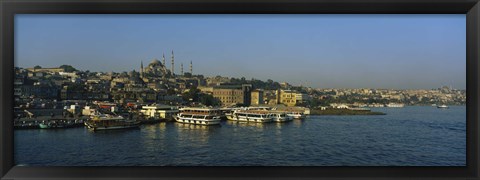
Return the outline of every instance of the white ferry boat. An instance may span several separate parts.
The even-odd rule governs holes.
[[[224,113],[224,116],[225,114],[227,120],[234,120],[232,115],[233,115],[234,112],[238,110],[247,110],[244,108],[230,108],[229,110]]]
[[[267,111],[261,110],[236,110],[230,115],[229,116],[231,117],[226,117],[230,120],[236,121],[253,122],[257,122],[262,123],[271,122],[273,119],[272,114]]]
[[[268,111],[273,110],[271,109],[273,108],[264,106],[261,106],[257,107],[248,107],[245,109],[250,110],[261,110]]]
[[[287,113],[287,116],[292,117],[294,119],[305,119],[305,117],[304,113],[297,111],[293,112],[291,112]]]
[[[396,103],[390,103],[385,105],[387,106],[385,107],[393,107],[400,108],[406,106],[404,104]]]
[[[175,120],[178,122],[183,123],[193,124],[204,125],[216,125],[220,124],[220,115],[221,111],[219,109],[203,108],[180,108],[180,113],[175,116]]]
[[[437,106],[437,108],[441,108],[448,109],[449,107],[448,106],[444,104],[444,105]]]
[[[274,122],[285,122],[293,120],[293,117],[287,115],[286,112],[271,112],[271,116],[272,116]]]
[[[128,120],[121,116],[117,116],[105,114],[100,114],[102,115],[94,115],[88,120],[83,123],[86,127],[95,131],[100,130],[106,130],[123,129],[134,128],[139,126],[140,125],[140,121],[134,120]]]

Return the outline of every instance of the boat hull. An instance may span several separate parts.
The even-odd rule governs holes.
[[[89,123],[90,122],[85,122],[84,124],[87,128],[92,130],[95,131],[112,130],[126,129],[137,128],[140,126],[140,122],[137,122],[129,124],[122,125],[108,126],[100,126]]]
[[[39,128],[41,129],[45,129],[49,128],[49,126],[45,124],[39,124]]]
[[[256,118],[244,117],[238,116],[240,117],[233,117],[229,120],[235,121],[248,122],[265,123],[272,122],[273,120],[273,118]]]
[[[287,115],[289,116],[293,119],[300,120],[305,119],[305,116],[301,115]]]
[[[293,118],[286,117],[284,118],[273,118],[273,121],[276,122],[287,122],[293,120]]]
[[[212,120],[196,119],[186,118],[182,118],[176,117],[176,122],[188,124],[205,125],[219,125],[221,120],[219,119]]]
[[[229,120],[234,120],[234,118],[232,114],[226,114],[226,119]]]

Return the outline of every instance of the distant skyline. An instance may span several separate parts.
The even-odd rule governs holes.
[[[38,15],[19,14],[15,16],[15,60],[16,66],[27,68],[37,65],[44,67],[57,67],[63,64],[68,64],[80,70],[108,72],[139,71],[141,60],[146,67],[155,57],[161,61],[164,52],[169,70],[172,49],[175,54],[175,73],[180,74],[180,64],[183,63],[184,72],[189,72],[189,63],[193,61],[193,73],[208,76],[223,76],[249,79],[253,78],[263,80],[271,79],[275,81],[318,88],[372,88],[395,89],[430,89],[448,85],[458,89],[466,89],[466,19],[464,14],[440,15]]]

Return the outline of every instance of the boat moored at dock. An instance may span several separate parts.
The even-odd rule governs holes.
[[[176,121],[182,123],[194,124],[203,125],[216,125],[220,124],[220,120],[221,120],[220,116],[221,112],[219,109],[211,108],[181,108],[180,111],[175,118]]]
[[[234,112],[238,110],[246,110],[246,108],[231,108],[227,111],[224,111],[224,114],[227,120],[234,120],[232,115],[233,115]]]
[[[107,130],[122,129],[135,128],[139,126],[140,122],[136,120],[132,120],[126,119],[125,118],[121,116],[117,116],[106,114],[102,114],[100,115],[96,115],[92,116],[92,118],[88,120],[84,123],[86,127],[95,131],[100,130]]]
[[[69,120],[65,119],[48,119],[50,120],[45,120],[39,123],[38,125],[40,129],[44,129],[61,128],[70,128],[83,126],[83,120],[79,119],[73,119]]]
[[[293,120],[293,117],[287,115],[286,112],[271,112],[271,116],[272,116],[274,122],[285,122]]]
[[[273,120],[273,116],[269,111],[261,110],[236,110],[230,115],[226,117],[230,120],[236,121],[253,122],[257,122],[261,123],[272,122]]]
[[[292,119],[305,119],[305,117],[306,117],[304,113],[299,111],[294,111],[293,112],[289,112],[288,111],[287,116],[294,118]]]
[[[38,129],[39,127],[39,121],[34,120],[32,121],[21,121],[15,120],[13,124],[14,124],[14,129]]]

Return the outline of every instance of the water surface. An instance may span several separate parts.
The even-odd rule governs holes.
[[[218,126],[205,126],[182,124],[173,122],[148,125],[144,125],[137,129],[99,132],[93,132],[85,128],[54,129],[15,130],[15,162],[20,165],[37,166],[204,166],[466,166],[466,106],[454,106],[449,109],[439,109],[427,106],[420,106],[401,108],[373,108],[372,110],[388,113],[385,115],[361,116],[310,116],[303,120],[296,120],[285,123],[242,123],[227,121]]]

